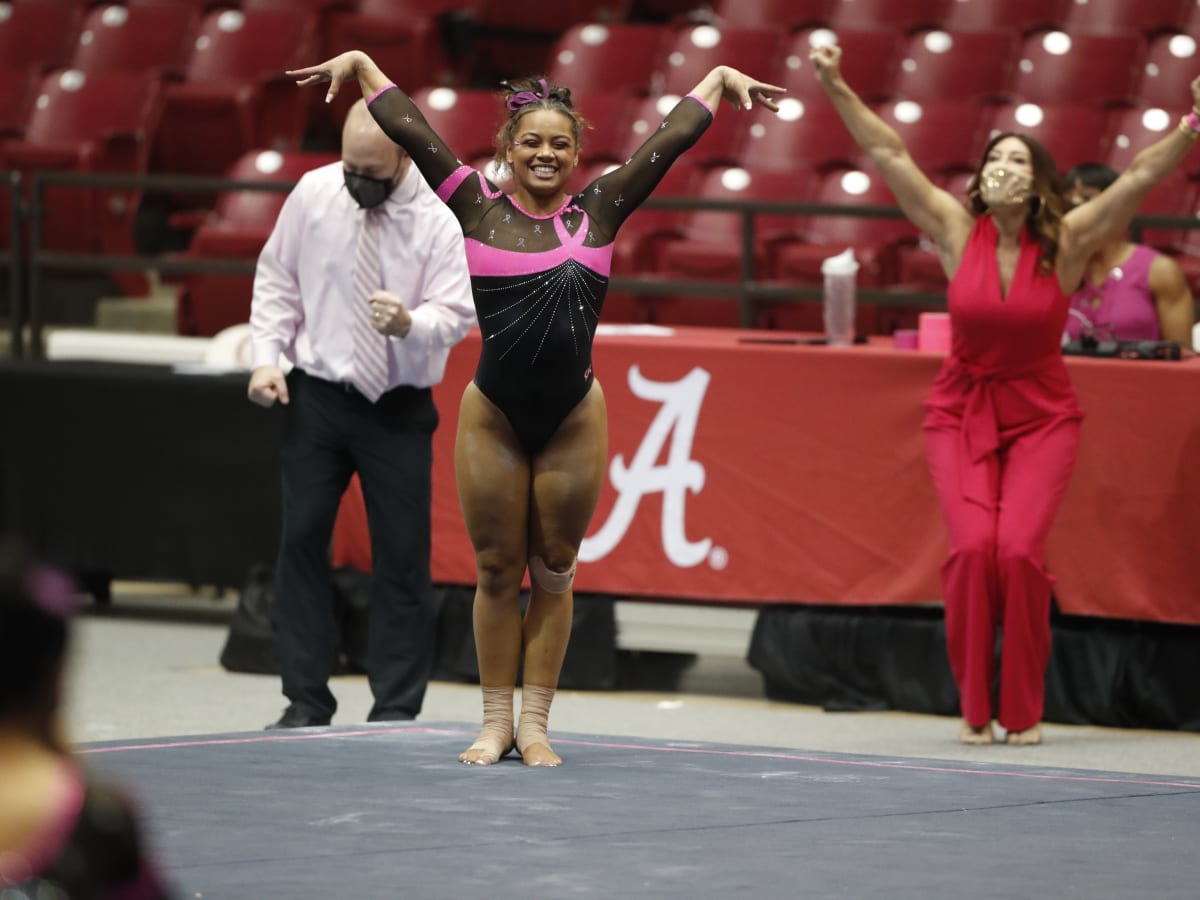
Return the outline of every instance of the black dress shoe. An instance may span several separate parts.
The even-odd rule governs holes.
[[[377,711],[373,710],[369,715],[367,721],[370,722],[387,722],[412,721],[416,718],[412,713],[401,710],[381,710]]]
[[[331,721],[330,717],[317,716],[295,706],[288,706],[279,720],[266,726],[266,730],[327,726]]]

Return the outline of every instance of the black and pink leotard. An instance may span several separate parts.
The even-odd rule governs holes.
[[[699,138],[712,119],[712,110],[692,94],[681,100],[626,164],[595,180],[577,195],[567,197],[558,211],[544,216],[531,215],[477,171],[460,163],[442,142],[407,95],[390,85],[369,99],[369,109],[384,131],[410,154],[420,172],[457,217],[466,238],[466,250],[483,345],[474,380],[481,392],[505,414],[527,454],[538,453],[592,384],[591,346],[608,284],[614,237],[623,222],[650,194],[673,161]]]

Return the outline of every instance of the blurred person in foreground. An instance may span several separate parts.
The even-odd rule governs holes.
[[[146,854],[134,807],[123,794],[84,771],[72,755],[63,736],[61,709],[71,621],[77,602],[77,588],[64,574],[34,562],[16,542],[0,539],[0,897],[84,900],[153,900],[169,896]]]

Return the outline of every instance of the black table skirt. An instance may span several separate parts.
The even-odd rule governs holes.
[[[87,362],[9,361],[0,362],[0,530],[26,539],[37,553],[77,573],[129,579],[159,579],[222,587],[240,587],[253,563],[273,561],[277,548],[280,514],[278,455],[282,424],[281,410],[256,407],[246,399],[247,374],[182,375],[165,366]]]

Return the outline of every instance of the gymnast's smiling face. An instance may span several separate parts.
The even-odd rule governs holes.
[[[518,186],[531,195],[541,198],[552,197],[564,191],[567,182],[579,162],[579,148],[574,134],[575,124],[568,116],[556,110],[536,109],[523,115],[514,131],[513,141],[506,153],[506,159]]]

